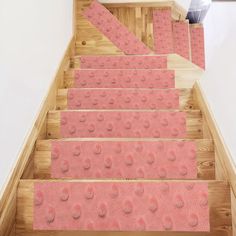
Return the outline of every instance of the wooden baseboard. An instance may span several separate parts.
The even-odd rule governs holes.
[[[45,119],[49,110],[55,109],[56,105],[56,97],[58,88],[62,88],[63,84],[65,71],[70,67],[70,58],[74,56],[75,37],[73,36],[68,46],[52,83],[45,98],[42,103],[42,105],[31,131],[28,135],[19,156],[7,182],[3,188],[0,193],[0,235],[3,236],[14,235],[14,230],[16,207],[16,193],[17,187],[21,178],[29,166],[30,169],[31,158],[35,147],[35,143],[38,138],[46,138],[46,124]]]
[[[203,118],[206,122],[211,134],[215,144],[215,151],[216,179],[221,180],[226,180],[230,183],[231,187],[231,193],[232,213],[233,235],[236,236],[236,168],[233,162],[232,157],[227,147],[223,138],[216,122],[213,114],[208,103],[205,95],[203,91],[199,82],[196,82],[193,89],[193,95],[197,102],[201,111],[202,111]]]

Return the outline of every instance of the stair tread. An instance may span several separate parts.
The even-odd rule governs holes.
[[[80,68],[83,69],[91,69],[89,68],[96,69],[158,69],[167,68],[167,57],[165,56],[153,55],[147,55],[149,56],[141,55],[125,56],[121,55],[109,56],[100,55],[102,56],[83,56],[77,57],[80,61]]]
[[[93,180],[88,181],[80,180],[59,180],[61,181],[49,180],[44,181],[42,180],[21,180],[18,188],[17,201],[17,208],[16,227],[19,231],[22,229],[29,231],[27,232],[33,231],[33,206],[34,184],[37,183],[49,183],[47,184],[60,182],[61,183],[75,183],[87,184],[98,183],[116,184],[122,183],[127,184],[136,184],[140,183],[143,185],[148,184],[148,185],[152,184],[175,183],[183,182],[191,187],[193,184],[202,183],[208,185],[208,199],[210,211],[210,230],[213,236],[220,228],[223,235],[227,232],[227,228],[231,226],[231,214],[225,214],[230,212],[230,188],[227,182],[221,181],[188,181],[190,180],[182,181],[172,181],[142,180],[144,181],[136,180],[124,180],[120,181],[114,180],[105,181]],[[165,235],[165,231],[160,235]],[[28,209],[27,211],[24,209]]]
[[[189,22],[187,21],[177,21],[179,22],[174,21],[173,24],[173,36],[174,48],[174,52],[187,59],[188,60],[190,60],[190,37],[189,26]]]
[[[205,56],[204,37],[204,29],[202,25],[196,24],[198,25],[191,25],[190,29],[191,41],[191,46],[192,62],[194,63],[203,69],[205,69]]]
[[[153,28],[154,40],[155,52],[159,54],[167,54],[172,53],[174,52],[173,43],[172,24],[171,8],[164,8],[162,9],[158,9],[153,11]]]
[[[154,109],[152,108],[163,109],[171,109],[175,108],[177,109],[180,107],[181,110],[186,109],[192,109],[197,107],[194,103],[192,95],[192,91],[189,89],[168,89],[164,90],[158,89],[115,89],[117,88],[109,89],[100,89],[73,88],[69,89],[59,89],[57,95],[57,109],[67,109],[71,110],[76,109],[120,109],[118,108],[127,109],[143,109],[147,108]],[[132,100],[128,103],[125,102],[125,98],[129,98],[128,97]],[[174,99],[176,95],[176,101]]]
[[[209,179],[214,179],[214,154],[211,140],[194,141],[186,140],[184,147],[182,146],[183,142],[174,140],[164,141],[142,141],[138,140],[134,141],[99,141],[55,140],[44,140],[37,143],[34,159],[35,177],[40,178],[86,178],[136,178],[157,179],[161,178],[178,179],[194,178]],[[193,146],[196,157],[188,161],[188,151],[187,153],[188,146]],[[68,167],[67,172],[60,172],[60,167]],[[94,153],[95,148],[100,150],[99,154]],[[117,153],[117,148],[121,151]],[[181,146],[186,150],[182,150]],[[189,161],[189,164],[184,163]],[[105,161],[107,157],[109,160]],[[179,144],[180,148],[177,147]]]
[[[174,135],[177,138],[202,138],[202,119],[201,112],[197,110],[193,110],[185,112],[171,112],[150,110],[146,111],[142,110],[103,110],[99,111],[95,110],[79,111],[81,110],[71,111],[52,111],[48,112],[47,127],[48,138],[77,137],[77,129],[84,133],[80,132],[79,137],[97,137],[98,133],[95,130],[95,124],[98,124],[99,129],[103,132],[99,134],[106,135],[103,137],[144,137],[151,138],[155,136],[156,138],[160,137],[171,138],[170,135]],[[153,123],[154,119],[157,119],[159,115],[164,118],[161,131],[166,132],[161,135],[159,131],[149,130],[150,124],[157,126],[161,125],[160,121]],[[172,113],[179,117],[181,125],[182,124],[178,132],[174,126],[177,125],[173,118]],[[140,128],[140,124],[147,126],[147,129],[142,127],[142,132],[146,132],[145,134],[141,133],[134,133],[135,130],[130,126]],[[106,128],[99,120],[100,118],[105,120]],[[116,119],[122,118],[122,123],[117,123]],[[76,121],[81,118],[81,123]],[[84,122],[88,124],[84,127]],[[124,129],[126,133],[121,133]],[[110,121],[107,123],[105,118]],[[147,121],[149,116],[151,120]],[[119,128],[122,124],[122,130]],[[125,118],[125,122],[123,122],[123,118]],[[114,124],[110,124],[113,120]],[[90,128],[93,129],[90,133]],[[141,121],[141,124],[139,120],[139,116]]]

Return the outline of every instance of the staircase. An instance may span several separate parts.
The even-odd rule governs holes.
[[[203,25],[191,25],[179,16],[177,21],[174,7],[168,3],[158,5],[106,5],[107,10],[97,2],[86,0],[77,0],[75,5],[76,29],[77,37],[73,49],[76,53],[68,56],[70,63],[53,89],[52,98],[56,94],[55,106],[51,106],[46,118],[42,125],[43,134],[39,136],[17,189],[16,235],[50,235],[54,236],[95,235],[133,235],[140,234],[144,235],[225,236],[232,235],[232,225],[230,187],[228,181],[218,177],[218,168],[214,142],[193,85],[205,67],[204,54]],[[115,33],[114,25],[119,28],[119,34]],[[146,35],[140,30],[144,24]],[[153,23],[153,30],[150,29],[150,19]],[[133,16],[137,18],[133,24]]]

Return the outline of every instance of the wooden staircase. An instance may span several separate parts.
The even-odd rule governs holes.
[[[75,34],[70,44],[46,99],[27,144],[23,151],[14,176],[6,190],[7,194],[2,202],[5,207],[2,212],[0,235],[38,236],[47,235],[55,236],[96,235],[163,235],[190,236],[196,235],[229,236],[233,234],[232,222],[235,214],[233,185],[231,181],[234,175],[227,163],[225,151],[213,122],[203,94],[198,83],[203,70],[199,66],[204,66],[198,52],[189,44],[189,58],[185,58],[187,53],[174,45],[175,51],[161,55],[152,54],[147,57],[158,57],[157,61],[165,60],[164,66],[150,68],[140,65],[136,68],[132,63],[136,60],[134,55],[124,56],[118,48],[92,25],[81,13],[91,4],[91,0],[74,0],[74,26]],[[131,4],[104,4],[110,12],[114,15],[150,49],[154,49],[154,36],[152,28],[152,11],[166,9],[171,10],[172,21],[186,24],[184,11],[172,1],[165,2],[161,1],[154,4],[135,3]],[[105,61],[109,54],[110,61],[119,56],[130,61],[130,68],[124,68],[118,63],[113,63],[114,68],[99,61],[103,56]],[[95,64],[83,63],[91,59],[86,55],[99,55]],[[192,54],[197,62],[198,66],[191,62]],[[194,214],[197,208],[203,215]],[[181,215],[178,211],[182,208],[186,210]],[[95,204],[90,205],[90,199],[94,199]],[[203,28],[194,24],[193,28]],[[177,31],[174,36],[179,40]],[[158,215],[158,210],[163,211]]]

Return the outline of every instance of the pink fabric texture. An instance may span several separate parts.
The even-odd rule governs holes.
[[[186,21],[180,21],[178,22],[173,22],[173,30],[174,48],[174,52],[185,58],[189,60],[190,58],[190,40],[189,23]]]
[[[115,111],[103,111],[99,112],[95,111],[85,112],[79,112],[73,111],[69,112],[61,112],[61,135],[63,138],[78,137],[137,137],[174,138],[186,138],[186,112],[162,112],[154,111],[152,112],[148,111],[144,112],[124,111],[119,112]],[[126,101],[129,102],[128,98]]]
[[[164,178],[189,179],[197,179],[197,171],[196,146],[195,142],[172,141],[158,142],[125,142],[103,141],[94,142],[90,141],[52,141],[51,151],[51,177],[54,178],[130,178],[166,179]]]
[[[80,63],[81,61],[81,66],[80,64],[81,69],[91,69],[89,68],[98,69],[167,69],[167,57],[165,56],[81,56]]]
[[[101,231],[202,231],[209,231],[208,185],[204,183],[182,182],[145,183],[137,182],[110,183],[62,182],[38,183],[34,184],[34,219],[33,230],[78,230]]]
[[[205,56],[204,39],[204,28],[202,27],[190,27],[191,39],[191,44],[192,58],[192,62],[204,69],[205,69]]]
[[[84,16],[101,32],[112,42],[121,50],[126,54],[149,54],[151,51],[147,46],[136,37],[133,33],[129,31],[127,27],[124,25],[103,6],[98,2],[96,0],[91,3],[91,4],[83,13]]]
[[[174,71],[170,70],[146,70],[126,69],[128,70],[122,69],[94,69],[96,70],[89,69],[85,69],[87,70],[81,69],[83,70],[75,70],[75,87],[84,88],[166,88],[175,88],[175,75]]]
[[[150,109],[179,109],[179,90],[167,90],[169,89],[161,90],[154,90],[148,89],[144,90],[136,89],[77,89],[69,89],[67,97],[67,108],[72,110],[79,109]]]
[[[174,51],[173,44],[172,25],[171,13],[171,9],[159,9],[153,11],[153,24],[154,40],[155,52],[158,54],[166,54],[173,53]]]

